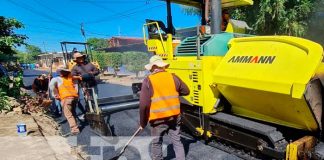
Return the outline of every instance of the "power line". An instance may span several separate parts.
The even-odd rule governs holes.
[[[32,7],[28,5],[21,2],[18,3],[13,0],[7,0],[10,2],[15,5],[28,11],[35,14],[36,15],[41,16],[48,19],[53,21],[67,26],[70,27],[74,28],[75,27],[74,25],[69,23],[63,22],[45,13],[41,12],[40,12],[36,10]]]
[[[112,18],[112,16],[102,18],[98,20],[94,21],[87,22],[87,24],[93,24],[97,23],[108,22],[114,20],[118,18],[125,18],[126,15],[128,18],[132,15],[134,15],[140,12],[141,12],[155,8],[160,7],[166,5],[164,4],[160,5],[158,5],[148,8],[147,8],[140,10],[135,11],[127,14],[123,14],[123,15],[124,16],[120,17],[121,15],[116,14],[116,16],[113,16],[116,18]]]
[[[106,7],[99,5],[90,3],[93,5],[100,8],[111,11],[112,12],[117,13],[115,15],[118,15],[123,17],[128,18],[131,20],[138,22],[138,20],[133,19],[130,17],[126,15],[122,12],[118,12],[110,9]],[[137,9],[139,7],[140,7],[144,6],[142,5],[140,6],[139,6],[135,8],[134,8],[130,10]],[[111,15],[110,17],[114,17],[114,15]],[[97,19],[96,21],[94,21],[95,24],[97,20],[98,22],[98,20]],[[86,23],[88,23],[89,25],[89,22]],[[105,17],[104,19],[106,19]],[[103,20],[102,18],[101,20]],[[92,23],[91,21],[90,24],[91,22]]]
[[[69,21],[77,23],[78,22],[76,22],[70,18],[65,16],[66,15],[64,15],[49,7],[44,4],[40,1],[38,0],[34,0],[36,3],[44,7],[45,8],[46,8],[59,16],[60,16]]]
[[[77,25],[72,24],[74,23],[70,23],[64,22],[47,14],[36,10],[32,7],[26,4],[20,2],[18,3],[13,0],[7,0],[10,2],[15,5],[28,11],[39,16],[41,16],[54,22],[57,23],[61,24],[74,29],[78,28],[79,31],[79,26]],[[96,33],[91,31],[90,34],[93,35],[97,35],[108,36],[100,33]]]
[[[105,0],[98,0],[100,1],[96,0],[74,0],[72,1],[83,2],[98,3],[110,3],[108,4],[115,3],[120,3],[118,4],[123,3],[143,3],[143,2],[147,3],[156,2],[160,2],[157,0],[111,0],[107,1],[109,0],[103,1]]]

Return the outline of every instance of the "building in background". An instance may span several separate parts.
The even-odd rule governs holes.
[[[144,42],[143,38],[131,37],[112,37],[112,38],[108,40],[109,47],[107,48],[100,49],[98,50],[109,52],[123,52],[134,51],[143,52],[147,52],[147,48]]]
[[[38,55],[38,64],[39,64],[41,68],[46,68],[50,67],[52,58],[53,58],[53,68],[56,68],[61,65],[64,65],[64,61],[63,54],[62,52],[54,52],[52,53],[42,54]]]

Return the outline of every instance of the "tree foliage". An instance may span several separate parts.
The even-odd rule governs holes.
[[[34,45],[26,45],[26,53],[29,55],[25,56],[25,57],[27,61],[36,61],[38,57],[38,54],[39,56],[42,52],[42,50],[38,47]]]
[[[149,58],[148,53],[140,52],[126,52],[125,54],[124,52],[123,64],[125,64],[127,70],[132,72],[136,73],[136,77],[138,77],[139,72],[145,70],[144,65],[145,64],[149,61]]]
[[[314,4],[316,0],[262,0],[254,0],[254,5],[232,10],[232,18],[247,21],[248,24],[252,24],[252,26],[256,34],[265,35],[282,34],[296,36],[305,36],[311,14],[314,9]]]
[[[93,50],[92,55],[95,62],[96,60],[99,64],[101,68],[104,68],[108,66],[108,54],[106,52],[94,51]]]
[[[88,40],[87,38],[87,43],[89,43],[89,47],[90,46],[92,50],[96,50],[101,48],[105,48],[109,47],[107,39],[101,38],[89,38]]]
[[[317,42],[323,45],[324,45],[324,36],[322,36],[324,32],[324,1],[322,0],[321,1],[317,1],[315,4],[314,14],[312,16],[310,20],[310,23],[308,28],[307,33],[305,36],[307,38]]]
[[[266,35],[282,34],[286,35],[299,36],[304,36],[306,33],[310,17],[314,9],[315,2],[321,0],[254,0],[254,5],[231,9],[229,10],[232,18],[234,19],[246,21],[248,25],[252,26],[253,30],[253,34]],[[191,13],[200,14],[197,11],[189,8],[183,8],[186,14]]]
[[[34,58],[32,54],[28,54],[23,52],[19,52],[16,54],[17,60],[21,63],[25,63],[29,64],[36,63],[36,59]]]
[[[113,53],[108,53],[107,62],[108,62],[108,66],[114,69],[116,73],[122,65],[122,53],[116,52],[111,52]]]
[[[94,51],[93,54],[94,60],[98,62],[101,67],[101,68],[110,67],[114,69],[115,74],[117,74],[117,72],[122,65],[124,65],[128,71],[136,73],[137,77],[139,72],[145,70],[144,66],[148,61],[149,57],[147,53],[141,52],[123,52],[125,53],[117,52],[110,52],[112,53]]]
[[[23,24],[15,19],[11,18],[6,18],[2,16],[0,16],[0,54],[6,54],[11,55],[15,53],[15,50],[12,48],[26,44],[25,41],[27,38],[25,35],[17,34],[13,31],[16,29],[22,28],[24,27]]]

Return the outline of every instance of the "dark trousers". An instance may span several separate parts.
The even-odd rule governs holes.
[[[164,121],[156,123],[151,124],[152,127],[151,132],[151,136],[153,136],[154,137],[152,143],[152,159],[155,160],[161,160],[163,159],[162,148],[163,137],[166,133],[169,136],[173,144],[173,147],[176,157],[177,160],[184,160],[185,158],[185,154],[183,145],[180,140],[180,124],[179,126],[180,120],[180,116],[177,117],[172,120]]]

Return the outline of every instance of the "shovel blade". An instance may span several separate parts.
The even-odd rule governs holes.
[[[112,132],[110,128],[106,122],[103,115],[94,113],[86,113],[85,119],[89,122],[91,129],[92,129],[99,134],[103,136],[112,136]]]

